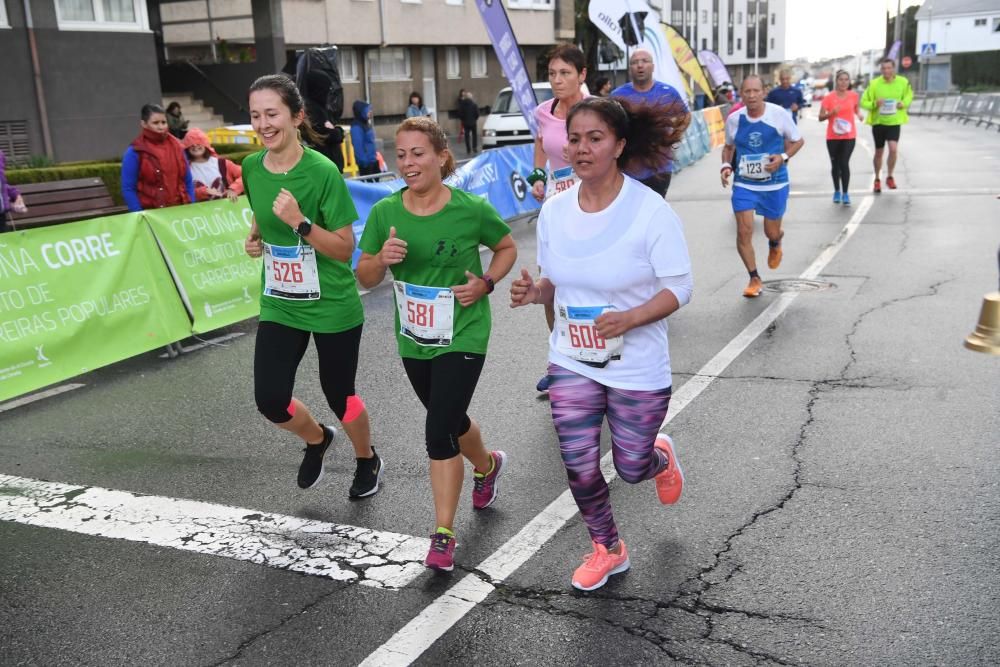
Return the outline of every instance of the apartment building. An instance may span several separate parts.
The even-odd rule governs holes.
[[[786,14],[786,0],[662,0],[662,13],[664,21],[674,26],[688,41],[694,51],[711,50],[719,55],[737,82],[748,73],[758,72],[769,82],[785,60]]]
[[[272,25],[279,26],[286,57],[303,48],[322,45],[337,45],[345,91],[345,117],[355,99],[370,100],[376,115],[376,130],[384,136],[402,119],[412,91],[421,94],[427,107],[449,131],[457,130],[457,120],[449,119],[456,107],[460,89],[470,90],[482,107],[492,104],[495,95],[507,82],[491,45],[474,0],[271,0],[270,5],[279,17]],[[249,60],[256,56],[255,14],[250,0],[185,0],[160,3],[164,58],[168,63],[193,62],[203,70],[221,60]],[[556,41],[574,39],[573,0],[504,0],[530,75],[536,76],[538,58]],[[219,76],[220,66],[211,66],[212,76]]]
[[[139,110],[144,103],[160,102],[167,93],[191,93],[231,123],[248,122],[245,91],[256,76],[281,70],[297,48],[332,44],[340,46],[347,109],[355,99],[370,99],[381,123],[377,128],[384,137],[404,113],[409,93],[418,91],[451,133],[457,130],[457,121],[448,119],[461,88],[468,88],[485,107],[506,83],[473,0],[0,0],[0,61],[5,89],[0,98],[0,148],[16,160],[44,154],[59,162],[119,156],[138,132]],[[573,0],[504,0],[531,74],[535,75],[538,58],[554,41],[574,39]]]

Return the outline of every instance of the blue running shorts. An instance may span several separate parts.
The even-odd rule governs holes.
[[[789,189],[788,185],[777,190],[763,191],[757,191],[734,185],[732,197],[732,205],[734,213],[748,210],[752,210],[768,219],[778,220],[782,218],[786,212]]]

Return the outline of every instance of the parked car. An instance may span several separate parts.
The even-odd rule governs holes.
[[[513,95],[511,87],[506,87],[500,91],[487,117],[483,127],[482,145],[484,149],[527,143],[531,143],[533,138],[516,99]],[[539,104],[551,99],[553,95],[550,84],[546,82],[532,84]]]

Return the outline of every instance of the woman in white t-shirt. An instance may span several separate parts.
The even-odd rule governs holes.
[[[672,394],[666,318],[689,301],[692,288],[690,262],[680,219],[660,196],[623,172],[638,165],[657,169],[670,158],[670,148],[679,133],[675,122],[647,106],[631,106],[616,99],[590,98],[575,105],[567,117],[569,159],[581,183],[547,200],[540,212],[537,231],[541,279],[534,281],[526,269],[511,286],[512,307],[536,303],[554,305],[557,320],[549,341],[550,404],[570,487],[590,533],[594,549],[573,574],[572,584],[583,591],[597,589],[612,575],[629,569],[626,545],[619,539],[606,483],[600,469],[600,437],[602,421],[607,417],[612,437],[612,454],[618,474],[629,484],[655,478],[658,496],[663,504],[675,504],[682,493],[683,477],[669,437],[659,432]]]

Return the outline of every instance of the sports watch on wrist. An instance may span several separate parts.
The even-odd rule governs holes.
[[[306,217],[298,226],[295,230],[296,234],[301,237],[305,237],[309,235],[312,231],[313,223]]]
[[[495,288],[495,282],[493,278],[488,274],[484,273],[480,278],[487,284],[487,294],[491,294]]]
[[[786,152],[782,152],[780,155],[784,163],[786,163],[790,160],[790,156]]]

